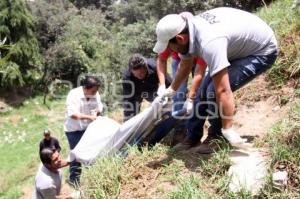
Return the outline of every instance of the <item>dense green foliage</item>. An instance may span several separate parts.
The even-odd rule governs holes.
[[[145,1],[141,0],[90,0],[86,1],[80,0],[49,0],[27,1],[27,7],[23,0],[4,1],[0,3],[0,17],[0,39],[8,38],[6,44],[12,45],[10,49],[1,49],[1,55],[6,57],[1,62],[1,68],[0,78],[2,85],[9,88],[18,85],[38,85],[37,91],[49,92],[49,85],[57,79],[70,81],[74,86],[78,86],[78,80],[81,75],[88,73],[95,73],[103,75],[104,89],[103,99],[108,105],[119,97],[106,94],[120,91],[120,85],[115,83],[121,79],[122,73],[127,66],[128,59],[134,53],[138,52],[147,57],[156,57],[152,50],[155,42],[155,26],[160,17],[170,13],[178,13],[184,11],[189,11],[195,14],[207,9],[219,6],[229,6],[236,7],[251,11],[272,1],[250,0],[216,0],[201,1],[191,0],[187,1],[183,0],[170,1],[162,0]],[[31,14],[27,11],[29,6]],[[39,56],[41,52],[43,59]]]
[[[19,0],[2,0],[0,3],[0,40],[6,40],[5,45],[11,45],[11,47],[7,49],[0,49],[1,55],[5,57],[5,63],[1,64],[1,68],[0,79],[2,86],[16,86],[21,85],[25,83],[31,83],[39,78],[40,70],[40,64],[41,59],[40,57],[38,43],[34,34],[33,29],[34,28],[31,14],[28,11],[26,7],[24,2]]]

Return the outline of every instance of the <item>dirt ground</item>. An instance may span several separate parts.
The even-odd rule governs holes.
[[[264,136],[273,125],[281,119],[285,117],[289,108],[289,104],[293,101],[293,88],[288,86],[281,89],[270,88],[265,80],[265,76],[260,76],[260,77],[235,93],[236,103],[236,112],[234,118],[234,125],[238,132],[243,136],[250,136],[259,137]]]

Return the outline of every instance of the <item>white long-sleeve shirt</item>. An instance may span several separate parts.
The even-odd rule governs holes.
[[[71,90],[68,94],[66,101],[66,111],[64,128],[65,132],[68,132],[85,130],[87,127],[92,121],[87,119],[81,120],[76,120],[71,118],[72,115],[77,114],[83,114],[90,115],[92,114],[92,110],[94,110],[102,112],[103,110],[103,104],[102,104],[100,96],[98,92],[93,96],[88,98],[84,96],[83,87],[81,86]]]

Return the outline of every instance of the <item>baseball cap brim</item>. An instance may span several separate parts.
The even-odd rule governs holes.
[[[161,53],[167,48],[169,41],[165,42],[157,41],[153,49],[153,51],[159,54]]]
[[[159,54],[161,53],[167,48],[169,41],[182,31],[185,28],[186,24],[186,20],[181,16],[177,14],[169,14],[164,17],[157,23],[156,30],[157,41],[153,49],[153,51]]]

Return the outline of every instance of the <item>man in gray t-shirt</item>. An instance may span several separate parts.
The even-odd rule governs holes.
[[[275,61],[278,53],[277,42],[273,31],[264,21],[255,15],[238,9],[221,7],[207,11],[191,18],[186,18],[177,14],[171,14],[164,17],[159,21],[156,28],[157,42],[153,50],[157,53],[163,52],[167,47],[180,54],[181,60],[181,65],[174,80],[169,88],[165,90],[164,96],[172,97],[182,81],[187,77],[191,69],[193,56],[202,57],[208,65],[209,72],[205,77],[205,69],[201,68],[196,69],[188,97],[184,105],[188,113],[193,113],[188,123],[188,134],[183,144],[188,148],[197,145],[200,141],[202,135],[205,118],[208,118],[212,128],[212,131],[225,137],[231,145],[240,146],[245,142],[233,128],[234,101],[232,92],[238,89],[268,69]]]
[[[70,199],[73,197],[69,196],[64,196],[60,194],[61,189],[62,177],[62,173],[61,168],[66,166],[70,164],[66,160],[62,160],[60,154],[55,150],[49,148],[45,148],[40,152],[40,156],[42,163],[39,168],[38,172],[35,179],[35,190],[34,190],[32,198],[35,199],[53,199],[57,198],[64,199]]]

